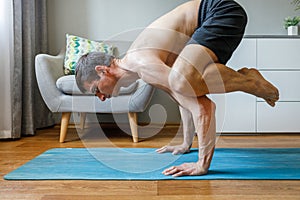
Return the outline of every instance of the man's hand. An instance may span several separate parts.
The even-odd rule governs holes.
[[[171,175],[174,177],[185,176],[202,175],[207,174],[208,168],[204,168],[199,162],[195,163],[185,163],[181,165],[177,166],[173,166],[169,168],[164,170],[162,173],[167,176],[170,175]]]
[[[174,155],[182,154],[190,152],[191,145],[186,144],[182,144],[180,145],[172,146],[168,146],[168,145],[156,150],[157,153],[161,153],[172,152],[173,156]]]

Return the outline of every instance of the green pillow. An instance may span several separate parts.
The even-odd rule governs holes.
[[[95,51],[100,52],[104,52],[113,55],[115,49],[113,45],[106,44],[102,42],[92,41],[88,39],[68,34],[66,36],[66,51],[64,63],[64,74],[67,75],[74,75],[75,73],[76,64],[80,57],[85,54],[91,52]]]

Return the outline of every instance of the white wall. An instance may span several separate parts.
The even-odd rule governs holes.
[[[283,27],[283,19],[288,16],[300,15],[300,11],[295,12],[292,3],[291,5],[292,0],[235,0],[238,2],[244,7],[248,15],[248,25],[246,30],[246,34],[251,35],[285,35],[286,31]]]
[[[147,25],[160,16],[182,3],[188,0],[48,0],[49,28],[50,51],[56,53],[65,43],[65,39],[64,37],[66,33],[71,33],[96,40],[103,40],[108,39],[117,34],[134,29],[140,29],[147,26]]]
[[[137,29],[139,30],[163,14],[180,4],[188,0],[48,0],[49,29],[50,53],[55,54],[65,45],[65,34],[69,33],[96,40],[106,40],[124,32]],[[246,31],[247,35],[279,35],[286,34],[286,30],[283,27],[283,19],[287,16],[293,16],[300,13],[295,12],[289,0],[237,0],[246,10],[248,15],[249,21]],[[168,96],[158,90],[155,94],[151,104],[159,103],[163,105],[168,113],[168,117],[167,121],[170,123],[178,123],[180,118],[176,104],[170,100]],[[140,120],[147,121],[147,114],[142,114]]]

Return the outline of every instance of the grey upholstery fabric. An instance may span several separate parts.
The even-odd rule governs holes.
[[[76,83],[75,76],[76,75],[67,75],[59,78],[56,82],[56,87],[65,94],[72,95],[90,95],[94,96],[94,94],[90,93],[82,93],[79,89]],[[119,95],[125,95],[133,93],[137,88],[138,83],[136,81],[129,86],[127,87],[121,87],[120,90]]]

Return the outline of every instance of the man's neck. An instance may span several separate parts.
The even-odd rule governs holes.
[[[122,85],[123,86],[128,86],[134,82],[139,78],[138,74],[127,69],[126,66],[124,67],[121,59],[116,59],[111,63],[115,66],[113,66],[115,75],[118,80]]]

